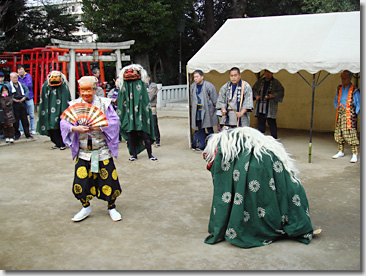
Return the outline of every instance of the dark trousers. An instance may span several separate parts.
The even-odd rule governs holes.
[[[149,157],[153,156],[152,155],[151,142],[148,134],[142,131],[130,131],[132,132],[127,132],[128,138],[129,147],[133,157],[137,158],[136,149],[136,144],[138,140],[138,136],[140,135],[144,141],[145,147],[147,151]]]
[[[213,128],[214,127],[209,127],[205,129],[206,128],[202,128],[202,122],[201,120],[197,120],[196,123],[198,130],[199,141],[201,146],[201,149],[204,149],[205,147],[205,140],[207,136],[213,133],[214,133]],[[206,131],[207,129],[207,133],[206,135]]]
[[[266,121],[267,121],[270,128],[270,132],[272,137],[276,139],[277,139],[277,128],[276,119],[270,118],[266,118],[265,115],[260,113],[258,117],[258,130],[263,133],[265,133],[266,129]]]
[[[4,125],[3,128],[3,133],[5,138],[14,138],[15,134],[14,127],[12,126]]]
[[[65,147],[65,144],[63,142],[60,129],[51,129],[53,130],[48,130],[48,133],[52,142],[58,147]]]
[[[13,109],[16,122],[14,124],[15,134],[15,138],[19,138],[21,134],[20,135],[19,126],[19,120],[21,121],[25,135],[27,138],[30,137],[29,124],[25,102],[18,103],[14,102],[13,105]]]
[[[155,139],[156,144],[160,144],[160,133],[158,124],[158,120],[157,115],[153,115],[154,125],[155,136],[156,140]]]

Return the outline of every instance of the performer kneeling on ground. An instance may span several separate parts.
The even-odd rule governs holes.
[[[118,146],[119,119],[111,103],[111,99],[95,96],[97,79],[93,76],[82,77],[79,81],[80,92],[81,97],[70,102],[70,106],[79,103],[89,103],[99,108],[105,115],[108,120],[108,127],[98,127],[78,125],[74,125],[65,120],[61,119],[61,131],[64,143],[70,147],[72,152],[72,159],[76,157],[75,166],[75,173],[73,185],[73,192],[76,198],[82,202],[83,209],[72,218],[73,221],[80,221],[89,216],[91,209],[89,201],[95,196],[108,202],[108,206],[109,214],[113,221],[117,221],[122,219],[121,214],[115,210],[115,201],[122,191],[120,186],[116,169],[114,164],[112,155],[117,159]]]
[[[246,248],[267,245],[280,238],[289,237],[298,241],[308,244],[317,232],[313,231],[310,218],[309,207],[305,191],[298,178],[298,171],[282,145],[271,136],[266,136],[257,130],[249,127],[241,127],[223,131],[210,136],[207,146],[204,151],[204,157],[208,163],[207,167],[211,172],[213,180],[213,198],[208,231],[210,235],[205,239],[205,243],[212,244],[225,240],[239,247]]]

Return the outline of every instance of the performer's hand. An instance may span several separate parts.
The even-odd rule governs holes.
[[[101,128],[99,127],[95,127],[90,125],[89,128],[90,131],[101,131]]]
[[[73,126],[72,129],[73,132],[84,133],[86,133],[90,131],[90,128],[87,126],[79,125],[81,126]]]
[[[240,118],[246,113],[247,109],[245,109],[241,110],[241,111],[236,113],[237,118]]]
[[[254,97],[257,99],[255,100],[259,100],[260,98],[260,96],[258,95]]]
[[[226,108],[222,107],[224,108],[221,108],[222,117],[223,116],[225,116],[227,112]]]

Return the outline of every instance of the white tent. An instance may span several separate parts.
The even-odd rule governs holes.
[[[240,71],[249,70],[256,73],[268,68],[273,74],[285,69],[291,74],[298,73],[309,85],[312,89],[312,98],[309,155],[309,162],[311,162],[312,132],[313,126],[314,100],[315,88],[319,86],[329,74],[335,74],[347,69],[354,73],[360,73],[360,12],[343,12],[341,13],[332,13],[251,18],[229,19],[224,24],[214,35],[187,63],[187,80],[189,73],[199,69],[206,73],[213,71],[221,73],[227,72],[231,67],[238,67]],[[312,84],[301,75],[300,71],[306,71],[313,75]],[[315,73],[319,72],[318,77],[323,70],[329,73],[321,80],[316,80]]]
[[[266,68],[275,73],[283,69],[293,74],[303,69],[313,74],[321,70],[334,74],[346,69],[355,73],[360,72],[360,12],[344,12],[342,13],[332,13],[250,18],[228,19],[225,23],[203,47],[189,60],[187,65],[189,74],[198,68],[206,73],[214,70],[223,73],[236,65],[241,71],[250,70],[257,73]]]

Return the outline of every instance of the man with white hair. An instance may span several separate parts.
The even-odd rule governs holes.
[[[83,207],[72,219],[75,222],[83,220],[91,214],[90,200],[95,196],[100,199],[108,202],[108,212],[113,221],[118,221],[122,219],[121,215],[116,209],[115,202],[117,197],[121,194],[122,190],[118,179],[118,175],[114,164],[113,157],[117,158],[118,152],[118,147],[119,119],[112,105],[110,98],[101,97],[95,96],[97,79],[93,76],[86,76],[79,80],[80,97],[70,102],[70,107],[75,104],[86,103],[90,104],[100,109],[104,114],[108,121],[108,127],[98,127],[91,125],[83,125],[73,124],[61,118],[61,132],[64,143],[71,148],[72,158],[75,159],[75,173],[72,191],[74,195],[81,203]]]
[[[19,130],[19,119],[21,122],[23,127],[24,133],[27,139],[33,138],[30,133],[29,126],[29,121],[28,121],[26,105],[25,101],[29,99],[29,91],[27,86],[23,84],[18,81],[18,76],[16,72],[10,72],[10,81],[8,85],[13,98],[13,108],[14,114],[16,121],[14,124],[15,136],[15,140],[18,140],[20,138],[21,134]]]

